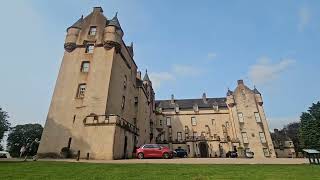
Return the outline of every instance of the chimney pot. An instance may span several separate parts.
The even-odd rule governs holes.
[[[243,86],[244,82],[243,80],[242,80],[238,80],[238,85],[242,84]]]
[[[93,7],[93,12],[101,12],[102,14],[103,10],[102,7]]]

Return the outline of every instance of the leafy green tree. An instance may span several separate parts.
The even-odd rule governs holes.
[[[285,129],[285,134],[292,140],[295,147],[295,151],[297,152],[301,152],[302,151],[301,146],[301,144],[299,138],[299,134],[300,122],[294,122],[292,123],[291,123],[285,126],[284,131]]]
[[[309,108],[308,112],[303,112],[300,118],[301,122],[300,128],[299,131],[299,137],[301,144],[302,147],[305,148],[317,149],[320,150],[320,101],[315,104],[313,103],[311,107]]]
[[[3,110],[2,109],[0,106],[0,142],[1,142],[4,136],[4,133],[9,130],[10,124],[8,121],[8,119],[9,117],[7,112]],[[3,150],[3,148],[0,143],[0,150]]]
[[[37,138],[40,140],[43,129],[43,127],[39,124],[27,124],[23,125],[18,125],[12,128],[9,133],[7,141],[7,146],[10,153],[12,157],[18,157],[20,153],[20,149],[22,146],[23,145],[27,145],[25,144],[30,143],[33,141]]]

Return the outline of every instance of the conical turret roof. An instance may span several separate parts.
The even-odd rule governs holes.
[[[256,94],[260,94],[261,96],[261,94],[255,86],[254,87],[253,92]]]
[[[109,19],[108,26],[114,26],[119,29],[122,29],[120,25],[119,21],[117,17],[117,12],[114,17],[110,20]]]
[[[143,81],[147,81],[151,82],[148,75],[147,70],[146,71],[146,72],[144,76]]]
[[[81,29],[83,21],[83,14],[73,25],[67,28],[67,32],[70,28],[76,28]]]

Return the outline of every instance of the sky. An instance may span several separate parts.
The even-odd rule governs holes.
[[[0,106],[9,113],[11,124],[39,123],[44,125],[64,51],[63,46],[67,27],[72,25],[82,15],[87,16],[95,6],[102,6],[106,18],[112,18],[117,11],[118,17],[125,34],[123,39],[127,44],[134,42],[135,60],[139,68],[143,72],[147,69],[154,86],[156,94],[156,99],[169,99],[173,93],[176,98],[201,98],[204,91],[208,97],[225,97],[228,88],[234,90],[238,79],[243,79],[251,89],[255,85],[263,95],[265,111],[270,125],[270,129],[279,128],[288,123],[298,121],[302,111],[306,111],[311,104],[320,100],[320,85],[319,81],[320,73],[320,1],[298,1],[286,0],[252,1],[246,0],[216,1],[210,0],[194,1],[178,0],[174,1],[166,0],[157,1],[113,0],[96,1],[90,0],[50,1],[24,0],[2,1],[0,8],[1,35],[2,43],[0,44],[1,64]]]

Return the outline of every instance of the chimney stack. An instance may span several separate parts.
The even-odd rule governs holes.
[[[205,103],[206,105],[207,101],[206,93],[203,93],[202,98],[204,103]]]
[[[244,85],[244,81],[242,80],[238,80],[238,85],[242,85],[240,84]]]
[[[103,10],[102,7],[93,7],[93,12],[101,12],[102,14]]]

